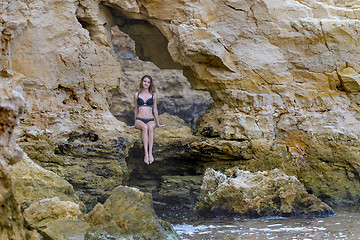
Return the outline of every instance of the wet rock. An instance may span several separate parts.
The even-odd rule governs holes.
[[[142,192],[137,189],[123,186],[120,186],[113,190],[111,195],[104,204],[97,204],[92,211],[85,216],[85,218],[92,228],[86,235],[88,239],[111,239],[115,238],[136,239],[180,239],[180,238],[169,223],[158,219],[153,209],[151,194]]]
[[[196,206],[195,211],[198,215],[206,217],[223,216],[249,216],[253,217],[270,216],[328,216],[334,213],[329,206],[313,195],[309,194],[301,183],[295,177],[286,175],[283,171],[276,169],[270,171],[258,172],[254,173],[237,169],[232,169],[228,171],[226,175],[212,169],[207,169],[201,188],[201,202]]]

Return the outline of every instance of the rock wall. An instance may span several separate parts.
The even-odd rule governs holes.
[[[12,190],[11,178],[9,169],[9,165],[12,165],[21,160],[23,152],[18,147],[12,134],[16,125],[18,124],[19,115],[23,113],[25,105],[21,94],[2,84],[0,84],[0,181],[0,239],[25,239],[25,233],[23,223],[23,218],[21,214],[19,205],[15,198],[13,188]]]
[[[297,175],[305,184],[308,189],[328,202],[334,204],[359,201],[360,197],[358,191],[360,187],[359,170],[360,153],[359,144],[359,78],[360,66],[358,61],[359,51],[357,47],[359,40],[358,34],[359,22],[357,15],[359,8],[357,1],[312,1],[302,0],[280,1],[212,1],[182,2],[169,0],[152,2],[144,1],[103,1],[109,7],[115,22],[120,29],[132,35],[141,50],[141,46],[149,46],[149,43],[134,34],[136,28],[143,28],[145,24],[156,26],[167,40],[167,47],[155,42],[151,47],[160,51],[167,48],[171,57],[176,63],[180,63],[189,81],[194,88],[209,90],[215,105],[202,119],[198,131],[205,136],[233,141],[250,141],[249,147],[253,153],[250,161],[235,163],[245,169],[271,169],[279,166],[291,175]],[[158,60],[162,58],[155,53],[151,56]]]
[[[93,203],[104,201],[114,187],[126,181],[132,171],[125,161],[130,149],[138,150],[139,135],[137,131],[127,132],[125,123],[117,120],[109,111],[109,103],[113,93],[128,87],[111,41],[111,27],[116,26],[135,40],[135,50],[140,59],[153,62],[157,67],[182,70],[193,89],[210,91],[214,105],[200,120],[197,129],[198,137],[181,139],[181,131],[173,127],[158,131],[159,140],[157,151],[163,159],[180,153],[191,162],[197,160],[196,174],[208,167],[221,168],[235,165],[242,169],[255,171],[281,168],[289,175],[294,175],[305,184],[307,190],[331,204],[355,203],[360,201],[360,159],[359,128],[360,114],[358,44],[359,21],[357,16],[360,8],[356,1],[265,0],[243,1],[182,1],[164,0],[160,1],[72,0],[63,1],[43,0],[33,2],[18,0],[1,3],[1,38],[0,81],[22,88],[28,107],[18,130],[18,142],[31,159],[68,180],[83,200]],[[171,139],[174,145],[166,145],[166,139]]]
[[[110,113],[107,98],[111,97],[110,91],[118,87],[121,76],[120,65],[111,49],[110,33],[107,24],[111,24],[111,16],[104,7],[95,2],[87,2],[82,5],[77,1],[44,1],[35,2],[21,1],[8,1],[2,5],[2,31],[1,80],[8,83],[22,88],[28,107],[18,131],[19,143],[31,159],[47,169],[55,172],[69,181],[80,195],[89,202],[96,204],[99,198],[105,200],[108,195],[104,194],[120,184],[128,172],[124,158],[127,150],[132,142],[131,137],[122,136],[126,125],[118,120]],[[84,28],[88,22],[97,26],[93,27],[100,34],[93,34]],[[89,16],[90,9],[94,15]]]

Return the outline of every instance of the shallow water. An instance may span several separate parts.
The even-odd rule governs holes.
[[[191,240],[212,239],[234,240],[241,239],[293,239],[311,240],[356,239],[360,239],[360,207],[353,208],[335,209],[335,215],[325,218],[271,218],[249,219],[234,219],[222,220],[218,219],[206,220],[200,220],[192,218],[181,217],[166,220],[173,223],[174,228],[182,238]]]

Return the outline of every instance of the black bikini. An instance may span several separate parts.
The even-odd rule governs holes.
[[[145,107],[152,107],[153,105],[153,97],[150,97],[150,98],[146,100],[146,103],[141,97],[140,98],[138,93],[137,102],[138,106],[140,107],[144,106]]]
[[[153,97],[151,97],[145,101],[140,97],[139,96],[139,92],[138,94],[137,101],[138,107],[152,107],[153,105]],[[142,121],[146,124],[151,121],[154,121],[154,118],[150,118],[148,119],[136,117],[136,119]]]
[[[136,117],[136,119],[142,121],[146,124],[151,121],[154,121],[154,118],[147,119]]]

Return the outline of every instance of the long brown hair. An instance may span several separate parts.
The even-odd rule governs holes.
[[[142,83],[145,78],[148,78],[150,81],[149,91],[152,95],[153,94],[156,92],[155,85],[154,85],[152,77],[149,75],[144,75],[141,79],[139,86],[139,93],[142,89],[143,91],[143,85]]]

